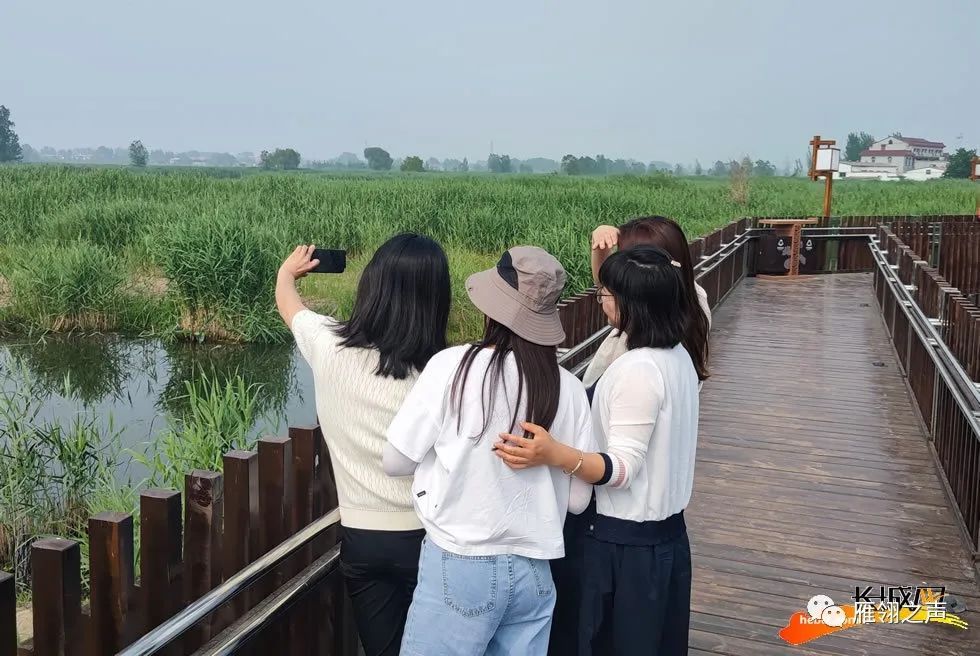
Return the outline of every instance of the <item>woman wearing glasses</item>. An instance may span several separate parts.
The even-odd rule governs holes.
[[[593,430],[600,452],[584,453],[558,441],[538,425],[523,424],[533,439],[503,434],[495,453],[514,469],[546,465],[563,468],[596,487],[596,514],[589,519],[580,559],[570,561],[578,570],[564,573],[562,578],[577,577],[580,588],[576,622],[556,616],[554,635],[575,644],[579,654],[687,654],[690,607],[691,555],[683,513],[691,497],[697,436],[699,371],[684,342],[698,308],[690,302],[681,263],[663,250],[647,246],[638,246],[609,255],[598,270],[600,300],[611,325],[622,335],[626,351],[610,363],[595,386],[591,410]]]

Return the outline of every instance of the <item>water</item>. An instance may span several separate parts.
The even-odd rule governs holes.
[[[239,373],[248,385],[261,385],[258,401],[261,417],[252,428],[255,436],[284,434],[289,425],[308,425],[315,422],[312,373],[293,345],[197,345],[164,343],[157,340],[123,338],[117,335],[65,336],[56,335],[37,339],[24,338],[0,341],[0,389],[11,390],[23,388],[25,376],[42,392],[40,420],[68,422],[80,412],[97,417],[103,427],[119,432],[123,449],[143,452],[147,443],[168,428],[168,417],[179,416],[185,407],[186,382],[201,371],[212,372],[222,381]],[[142,473],[137,465],[125,459],[120,464],[120,475],[139,477]],[[71,393],[65,394],[66,377],[70,382]]]

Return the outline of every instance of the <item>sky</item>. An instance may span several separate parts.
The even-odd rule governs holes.
[[[798,0],[496,0],[487,4],[457,0],[346,0],[168,0],[3,0],[0,4],[0,102],[10,109],[22,142],[39,147],[124,146],[137,137],[151,149],[239,152],[294,146],[307,159],[320,159],[378,144],[397,156],[484,159],[490,150],[522,159],[539,155],[556,159],[567,153],[703,164],[747,155],[780,165],[806,155],[807,142],[815,133],[843,144],[849,131],[867,131],[880,138],[894,132],[946,142],[948,148],[980,146],[980,3],[973,0],[826,0],[817,3]]]

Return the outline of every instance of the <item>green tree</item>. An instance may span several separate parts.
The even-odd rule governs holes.
[[[493,173],[508,173],[512,172],[512,162],[509,155],[502,155],[490,154],[487,162],[488,170]]]
[[[424,167],[423,160],[418,156],[410,156],[405,158],[401,165],[400,170],[404,172],[424,172]]]
[[[633,175],[645,175],[648,171],[647,166],[643,162],[635,161],[629,164],[629,173]]]
[[[22,150],[19,141],[19,137],[13,129],[15,124],[10,119],[10,111],[6,106],[0,105],[0,162],[20,161],[22,158]]]
[[[463,161],[462,162],[459,167],[459,172],[468,172],[469,168],[468,159],[464,157]]]
[[[701,165],[700,164],[699,160],[696,159],[694,170],[694,175],[699,176],[703,175],[703,170]]]
[[[757,160],[754,164],[752,170],[753,175],[764,177],[771,177],[776,175],[776,166],[767,160]]]
[[[369,147],[364,150],[363,154],[368,163],[369,168],[373,170],[382,170],[386,171],[391,169],[393,161],[389,153],[381,147]]]
[[[710,175],[717,177],[723,177],[729,175],[731,170],[730,166],[719,160],[715,162],[715,163],[711,170]]]
[[[679,177],[686,175],[686,171],[684,166],[679,163],[675,165],[674,171],[674,175]]]
[[[852,132],[848,134],[845,150],[844,157],[846,161],[859,161],[861,152],[869,148],[874,143],[875,139],[872,135],[865,132],[856,133]]]
[[[971,172],[970,170],[972,158],[977,156],[977,149],[968,150],[964,148],[959,148],[955,153],[950,156],[947,168],[943,174],[943,178],[968,178]]]
[[[132,166],[137,167],[146,167],[148,159],[148,149],[142,144],[141,140],[134,140],[129,146],[129,159]]]
[[[299,152],[291,148],[281,149],[277,148],[274,152],[262,151],[260,155],[260,164],[264,169],[293,170],[299,168],[301,157]]]
[[[579,175],[579,160],[573,155],[567,154],[562,158],[560,167],[562,172],[568,175]]]

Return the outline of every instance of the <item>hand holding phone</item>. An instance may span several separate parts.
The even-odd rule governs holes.
[[[346,265],[346,251],[333,249],[314,249],[310,260],[318,260],[318,265],[314,268],[310,270],[310,273],[341,273],[345,271]]]
[[[287,273],[296,281],[310,273],[339,273],[344,271],[346,267],[346,252],[342,250],[317,249],[312,245],[300,245],[289,255],[280,267],[280,274]]]

